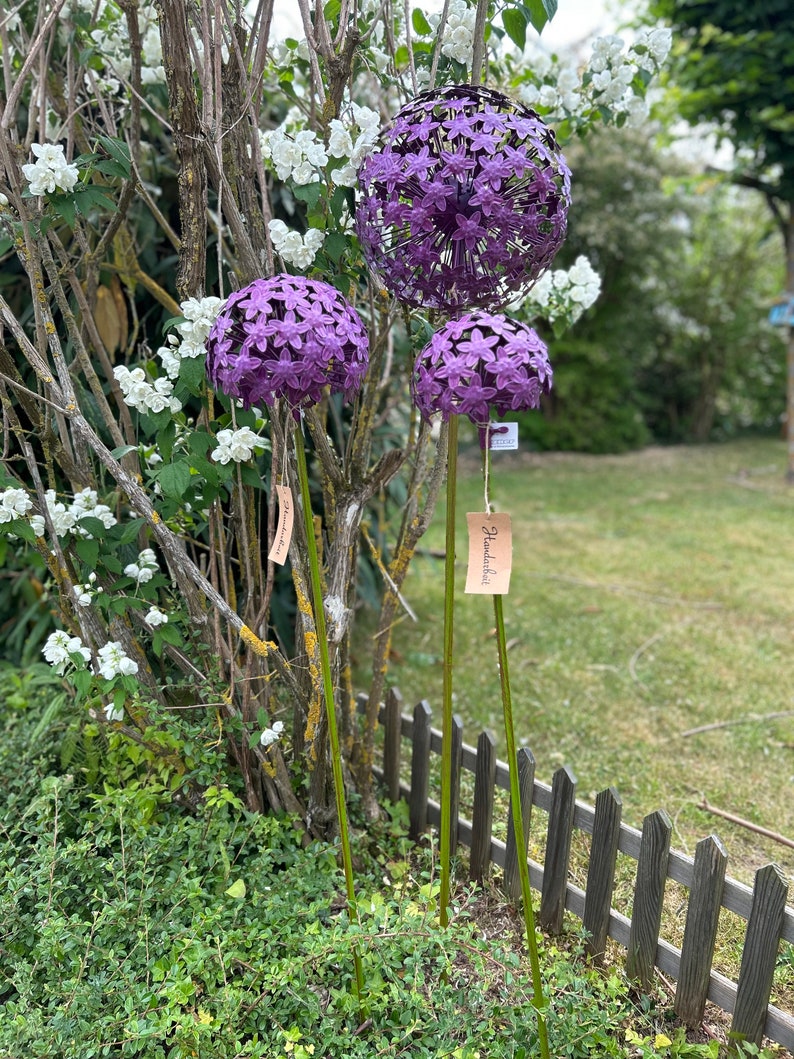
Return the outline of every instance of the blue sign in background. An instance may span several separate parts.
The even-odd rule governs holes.
[[[769,311],[768,318],[770,323],[777,326],[794,326],[794,297],[782,300],[773,305]]]

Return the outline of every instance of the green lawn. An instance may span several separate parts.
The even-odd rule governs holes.
[[[499,453],[493,457],[491,499],[496,509],[513,515],[514,550],[511,589],[504,601],[518,739],[535,752],[538,779],[547,781],[561,764],[571,765],[579,781],[579,797],[592,802],[597,791],[612,784],[622,793],[625,821],[639,827],[645,813],[664,807],[675,821],[674,846],[691,853],[698,838],[715,831],[729,847],[729,873],[750,883],[754,869],[772,859],[794,873],[794,851],[697,808],[702,800],[784,835],[794,835],[794,492],[785,482],[785,448],[781,441],[746,441],[717,446],[656,449],[615,457]],[[501,736],[501,714],[491,598],[464,594],[466,553],[465,512],[484,510],[478,451],[462,453],[458,497],[455,700],[470,744],[485,725]],[[420,620],[403,620],[395,630],[391,677],[409,704],[426,697],[440,720],[444,521],[443,503],[409,574],[405,594]],[[746,722],[685,736],[694,727],[728,721]]]

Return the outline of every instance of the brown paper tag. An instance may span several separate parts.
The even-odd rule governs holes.
[[[280,565],[284,564],[287,558],[293,529],[294,509],[291,491],[288,486],[276,485],[279,508],[275,539],[268,557],[270,561]]]
[[[465,592],[471,594],[508,594],[512,560],[512,543],[511,516],[506,513],[467,513],[469,541],[469,557]]]

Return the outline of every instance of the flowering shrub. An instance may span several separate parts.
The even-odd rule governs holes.
[[[333,821],[320,711],[319,646],[306,560],[307,534],[297,519],[285,574],[267,559],[281,527],[276,491],[297,480],[290,414],[305,432],[317,507],[325,617],[348,775],[374,813],[371,763],[390,644],[410,557],[429,522],[444,479],[444,433],[437,449],[430,425],[407,414],[410,383],[429,409],[454,401],[434,389],[442,381],[473,416],[534,401],[550,377],[544,349],[523,323],[489,322],[453,336],[440,317],[442,342],[414,374],[413,358],[430,338],[423,312],[399,312],[389,292],[415,305],[463,312],[522,299],[516,315],[563,325],[594,298],[598,285],[583,262],[543,279],[565,230],[570,174],[548,122],[559,121],[560,139],[600,122],[631,120],[667,45],[663,34],[638,38],[629,50],[601,42],[582,77],[530,58],[529,7],[509,0],[487,41],[477,36],[475,4],[453,0],[442,13],[394,7],[388,20],[378,0],[326,5],[308,39],[275,40],[258,5],[121,4],[110,0],[66,0],[55,19],[47,4],[33,0],[4,15],[0,43],[6,82],[0,113],[0,247],[4,460],[0,469],[0,531],[9,537],[10,577],[41,584],[37,643],[96,724],[119,721],[148,747],[164,737],[158,726],[176,700],[215,719],[241,772],[248,807],[284,809],[322,833]],[[361,553],[370,555],[382,588],[367,707],[359,727],[349,667]],[[361,532],[377,497],[379,544]],[[471,85],[485,68],[489,88]]]

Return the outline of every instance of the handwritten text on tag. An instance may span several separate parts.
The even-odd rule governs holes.
[[[288,486],[276,485],[279,507],[277,527],[274,542],[268,557],[270,561],[280,565],[284,564],[287,558],[293,529],[294,509],[291,491]]]
[[[469,541],[469,557],[465,592],[472,594],[508,594],[512,560],[512,545],[511,516],[506,513],[467,513]]]

